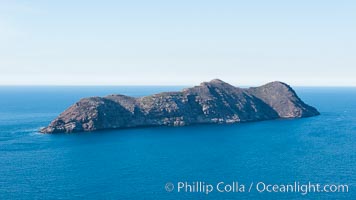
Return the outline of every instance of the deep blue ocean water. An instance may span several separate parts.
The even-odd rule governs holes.
[[[165,127],[102,131],[92,133],[48,135],[37,133],[39,128],[45,126],[62,111],[81,98],[89,96],[102,96],[110,94],[123,94],[135,96],[141,96],[163,91],[179,90],[183,87],[0,87],[0,199],[155,199],[324,199],[356,199],[356,88],[296,88],[297,93],[305,102],[316,107],[321,112],[320,116],[309,118],[290,120],[279,120],[229,125],[199,125],[184,127]],[[339,184],[349,184],[349,193],[311,193],[304,195],[300,193],[260,193],[255,190],[248,192],[221,193],[214,191],[209,194],[201,193],[177,192],[178,181],[191,183],[199,181],[215,185],[219,182],[229,183],[236,181],[249,187],[251,183],[263,182],[267,184],[288,184],[297,181],[304,183]],[[173,192],[167,192],[164,185],[171,181],[175,187]]]

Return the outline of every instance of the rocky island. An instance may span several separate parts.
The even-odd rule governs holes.
[[[165,92],[148,96],[136,98],[123,95],[111,95],[104,97],[91,97],[82,99],[63,112],[46,127],[41,129],[40,132],[45,133],[67,133],[99,130],[148,126],[182,126],[194,124],[219,123],[235,123],[268,120],[282,118],[295,118],[310,117],[320,114],[315,108],[304,103],[290,86],[281,82],[272,82],[259,87],[252,87],[246,89],[235,87],[218,79],[215,79],[209,82],[204,82],[197,86],[185,89],[179,92]]]

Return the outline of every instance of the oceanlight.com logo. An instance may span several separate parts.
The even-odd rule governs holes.
[[[309,182],[304,184],[297,181],[289,184],[273,184],[262,182],[261,181],[256,183],[252,182],[248,184],[243,184],[236,181],[227,183],[222,181],[214,184],[209,183],[201,181],[194,182],[178,182],[174,184],[170,182],[165,184],[165,189],[167,192],[190,193],[202,193],[207,195],[212,192],[225,193],[248,193],[252,192],[265,193],[299,193],[302,195],[306,195],[309,193],[347,193],[349,190],[349,186],[346,184],[325,184],[315,183]]]

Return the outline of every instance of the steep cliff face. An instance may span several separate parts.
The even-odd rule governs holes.
[[[266,120],[281,118],[295,118],[319,115],[319,112],[314,108],[306,104],[299,98],[291,87],[284,83],[278,82],[274,82],[258,87],[243,89],[235,87],[218,79],[215,79],[209,82],[204,82],[197,86],[185,89],[180,92],[166,92],[139,98],[135,98],[122,95],[111,95],[104,97],[95,97],[85,98],[76,103],[63,112],[46,127],[40,130],[43,133],[66,133],[86,131],[92,131],[104,129],[124,128],[146,126],[182,126],[191,124],[212,123],[231,123]]]
[[[277,82],[272,82],[259,87],[248,88],[248,91],[250,94],[255,96],[263,101],[275,110],[281,118],[291,118],[308,117],[320,114],[315,108],[310,106],[306,104],[300,99],[292,88],[288,85],[284,83],[275,81]]]

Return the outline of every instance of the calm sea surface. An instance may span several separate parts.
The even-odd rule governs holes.
[[[43,135],[36,132],[39,128],[45,126],[62,111],[81,98],[89,96],[102,96],[117,93],[135,96],[141,96],[163,91],[179,90],[183,87],[0,87],[0,199],[153,199],[314,199],[356,199],[356,88],[295,88],[301,99],[320,110],[321,115],[316,117],[292,120],[279,120],[229,125],[198,125],[187,127],[165,127],[102,131],[93,133],[75,134]],[[349,193],[311,193],[304,195],[300,193],[259,193],[254,187],[259,181],[268,184],[291,184],[296,181],[305,184],[311,183],[330,184],[349,184]],[[236,181],[240,185],[246,185],[246,191],[253,184],[251,192],[219,192],[215,190],[209,194],[194,192],[177,191],[177,182],[186,182],[192,184],[200,181],[214,186],[221,181],[226,185]],[[167,192],[164,187],[168,181],[175,185],[173,192]]]

